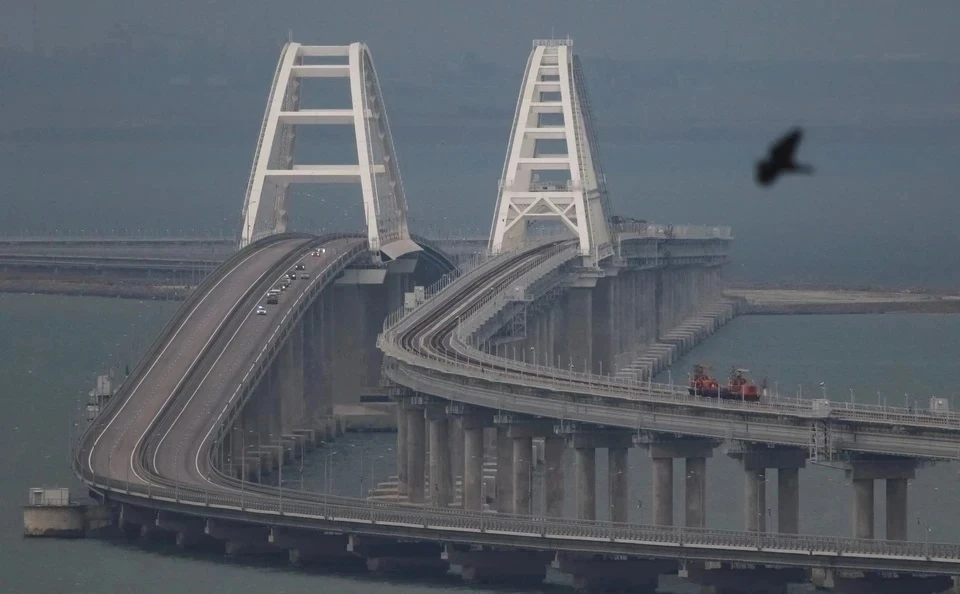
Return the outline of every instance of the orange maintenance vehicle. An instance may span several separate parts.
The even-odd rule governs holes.
[[[689,394],[712,398],[729,399],[737,399],[749,401],[758,401],[760,397],[760,391],[757,385],[746,379],[745,375],[749,370],[733,367],[726,386],[721,386],[717,380],[708,375],[709,365],[698,364],[694,366],[689,388]]]

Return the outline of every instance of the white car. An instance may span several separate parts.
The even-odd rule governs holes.
[[[267,311],[265,307],[261,305],[258,305],[256,309],[256,315],[266,315]]]

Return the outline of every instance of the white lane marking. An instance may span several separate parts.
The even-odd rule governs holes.
[[[251,373],[279,330],[281,326],[276,326],[258,355],[254,360],[251,366],[240,385],[234,391],[223,410],[212,424],[197,450],[195,457],[195,467],[197,471],[197,475],[201,477],[209,483],[214,484],[212,480],[207,476],[205,476],[200,468],[200,455],[204,450],[204,446],[210,438],[213,431],[220,423],[230,404],[244,386],[247,375]],[[302,291],[294,302],[288,309],[284,317],[292,311],[308,291],[320,278],[325,273],[333,267],[338,264],[343,255],[337,257],[326,266],[319,274],[315,274],[306,288]],[[238,489],[226,487],[226,488],[236,491]],[[217,486],[221,488],[225,488],[221,485]]]
[[[133,398],[137,391],[170,346],[202,304],[214,291],[218,286],[251,258],[271,246],[266,246],[250,254],[224,275],[196,305],[161,351],[155,358],[153,362],[130,393],[117,411],[98,436],[91,447],[88,457],[88,468],[94,473],[92,458],[100,440],[107,432],[113,423],[120,415],[126,406]],[[108,473],[112,470],[108,468]]]
[[[131,451],[129,463],[131,470],[137,479],[142,482],[146,482],[136,471],[134,460],[141,443],[149,431],[149,429],[164,412],[166,407],[174,395],[179,391],[183,384],[189,376],[189,370],[199,359],[205,355],[207,349],[225,323],[230,319],[229,315],[220,321],[196,356],[187,367],[188,372],[183,375],[171,392],[164,400],[161,406],[146,427],[145,431],[140,435]],[[240,297],[228,310],[232,311],[245,299],[246,290]],[[258,277],[254,283],[257,284],[268,274],[269,270]],[[266,246],[264,249],[277,247],[278,243],[270,246]],[[154,457],[154,466],[156,459],[156,451]],[[247,317],[252,314],[248,313]]]
[[[251,310],[245,317],[237,329],[230,338],[221,352],[210,366],[207,372],[198,384],[196,388],[161,438],[156,447],[152,459],[152,469],[156,473],[158,453],[163,443],[171,431],[190,404],[210,374],[216,367],[217,364],[227,351],[229,346],[237,335],[242,329],[253,313]],[[172,398],[175,393],[179,390],[180,384],[177,387],[168,397],[164,404]],[[214,333],[214,336],[219,329],[229,318],[229,316],[223,320]],[[150,424],[151,426],[163,409],[161,410]],[[135,454],[131,453],[131,465]],[[134,452],[138,449],[135,447]]]

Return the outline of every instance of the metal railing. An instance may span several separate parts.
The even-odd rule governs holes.
[[[647,223],[624,222],[622,223],[611,224],[611,230],[618,235],[621,241],[640,238],[677,239],[733,239],[732,228],[727,226],[689,225],[670,225]]]
[[[566,238],[553,235],[547,235],[536,239],[514,249],[496,254],[486,251],[476,254],[471,258],[424,289],[424,301],[411,308],[401,307],[388,315],[385,319],[383,326],[384,332],[396,328],[398,324],[412,314],[419,311],[425,305],[438,295],[460,285],[460,279],[471,273],[487,270],[519,254],[549,243]]]
[[[716,558],[742,558],[746,553],[752,558],[766,554],[785,563],[791,557],[801,566],[817,562],[810,557],[832,557],[835,564],[842,566],[844,557],[849,557],[861,564],[872,561],[881,566],[895,566],[899,563],[926,563],[925,571],[941,573],[956,572],[960,569],[960,544],[889,541],[824,536],[776,534],[565,519],[534,515],[521,515],[410,505],[305,492],[289,489],[267,489],[257,485],[253,492],[222,488],[206,490],[185,486],[166,487],[149,484],[132,484],[82,471],[79,477],[92,488],[116,492],[150,501],[183,505],[184,511],[204,515],[204,509],[229,510],[248,514],[262,523],[272,516],[307,525],[320,521],[334,523],[347,532],[363,532],[363,526],[388,525],[391,529],[429,530],[444,538],[468,542],[479,534],[534,548],[578,550],[585,543],[609,543],[610,550],[619,552],[627,548],[639,555],[650,554],[650,548],[666,546],[679,549],[703,549]]]
[[[556,366],[516,360],[484,353],[471,343],[470,333],[474,330],[465,321],[472,315],[492,315],[488,306],[506,306],[510,299],[502,292],[477,296],[465,312],[458,313],[459,323],[465,326],[452,334],[451,345],[457,356],[451,357],[429,350],[414,353],[403,349],[398,340],[401,327],[395,326],[383,336],[382,345],[393,357],[414,365],[420,364],[441,371],[515,384],[520,380],[526,385],[549,391],[558,391],[638,402],[679,404],[690,407],[737,410],[759,414],[784,415],[806,419],[825,419],[882,425],[891,430],[896,426],[909,425],[929,429],[960,430],[960,412],[934,411],[903,407],[842,402],[827,402],[776,397],[753,401],[706,398],[690,393],[686,386],[662,384],[627,377],[607,376],[561,368],[562,362]],[[509,282],[502,285],[507,290]]]

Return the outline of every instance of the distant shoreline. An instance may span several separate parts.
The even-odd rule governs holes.
[[[156,285],[141,283],[115,283],[102,282],[12,279],[13,280],[0,280],[0,293],[21,294],[34,294],[112,298],[167,301],[183,301],[192,289],[181,286]]]
[[[746,288],[742,284],[725,288],[724,295],[739,302],[738,315],[845,315],[868,314],[960,314],[960,296],[915,290],[904,291],[829,288],[760,288],[757,284]],[[85,280],[72,281],[45,279],[0,279],[0,293],[21,294],[37,294],[147,300],[182,301],[191,291],[189,287],[139,282],[109,281],[100,282]]]
[[[899,313],[954,314],[960,313],[960,296],[951,294],[939,294],[931,291],[914,289],[896,291],[865,288],[807,288],[761,287],[754,285],[749,288],[741,286],[726,287],[724,294],[739,301],[739,314],[744,315],[773,315],[872,314]]]

